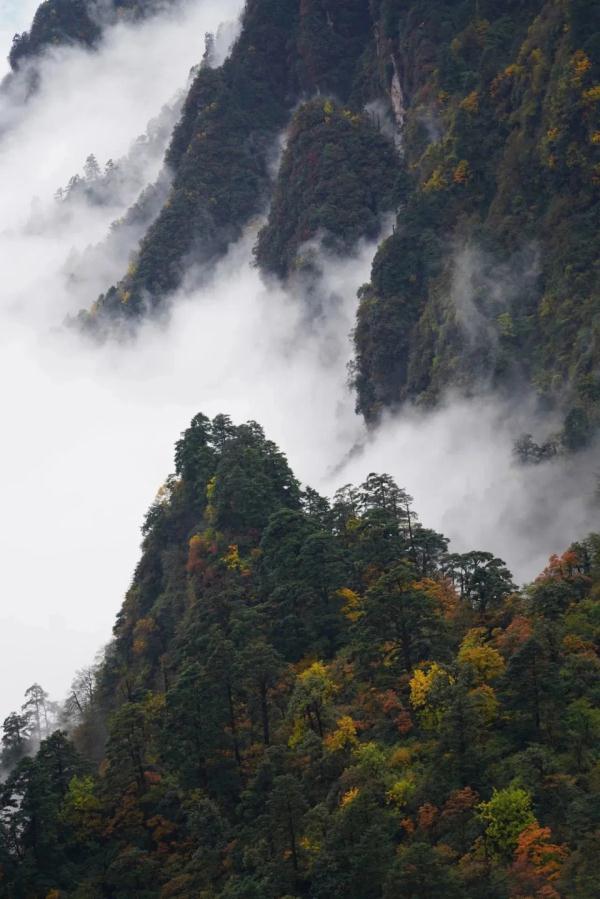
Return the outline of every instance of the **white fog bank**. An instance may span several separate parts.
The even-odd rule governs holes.
[[[122,158],[164,105],[185,88],[191,68],[202,59],[206,32],[216,32],[220,24],[238,20],[244,0],[191,0],[172,13],[134,27],[123,25],[108,29],[99,51],[91,53],[77,48],[55,48],[41,65],[41,89],[25,105],[14,106],[7,95],[0,97],[0,271],[0,361],[2,429],[0,464],[6,486],[0,510],[0,549],[3,574],[0,596],[0,719],[20,705],[25,688],[37,679],[55,696],[63,695],[76,668],[88,662],[110,635],[112,619],[127,586],[138,550],[140,517],[171,462],[171,445],[187,415],[177,414],[175,398],[171,417],[149,397],[145,411],[132,410],[126,388],[107,380],[90,363],[89,348],[59,332],[65,315],[80,308],[82,297],[69,285],[66,274],[73,256],[104,239],[111,223],[127,211],[117,202],[96,208],[77,202],[67,216],[52,199],[93,153],[101,164]],[[29,28],[38,1],[0,4],[0,48],[7,56],[14,33]],[[159,174],[159,160],[150,156],[144,176],[149,183]]]

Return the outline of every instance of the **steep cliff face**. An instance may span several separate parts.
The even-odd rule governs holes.
[[[383,214],[393,209],[398,163],[392,142],[380,134],[370,116],[327,100],[318,99],[302,105],[294,117],[288,133],[288,142],[279,171],[267,224],[259,235],[256,251],[257,262],[263,270],[283,278],[311,265],[311,250],[304,246],[317,237],[324,248],[342,255],[347,254],[361,237],[375,239],[379,233]]]
[[[202,68],[195,78],[166,156],[166,164],[173,173],[173,186],[166,204],[144,238],[132,267],[124,279],[100,298],[93,311],[93,317],[102,321],[105,315],[135,317],[156,307],[177,287],[186,267],[211,264],[240,235],[245,223],[267,202],[268,180],[267,155],[276,133],[285,124],[288,108],[294,94],[295,78],[288,61],[288,44],[297,20],[297,4],[292,0],[282,2],[252,2],[246,8],[243,31],[229,58],[220,69]]]
[[[547,402],[562,404],[569,414],[592,425],[598,418],[598,343],[594,322],[598,312],[599,139],[598,89],[600,25],[597,11],[579,3],[481,4],[474,10],[470,4],[428,4],[395,13],[388,3],[389,85],[398,77],[407,107],[404,131],[406,191],[395,234],[379,248],[371,284],[363,293],[355,334],[358,407],[370,420],[407,398],[432,403],[450,383],[468,391],[490,386],[532,385]]]
[[[267,208],[271,186],[269,164],[278,133],[287,125],[292,108],[301,96],[319,91],[348,93],[351,80],[345,73],[354,72],[359,54],[369,37],[367,3],[356,0],[339,10],[322,2],[252,0],[245,8],[242,31],[229,59],[217,70],[202,68],[195,79],[165,160],[174,173],[173,189],[165,206],[141,244],[139,253],[128,275],[99,299],[85,323],[90,327],[102,326],[106,315],[131,318],[157,308],[180,283],[183,272],[192,265],[202,269],[222,255],[252,217]]]
[[[433,405],[450,385],[460,391],[533,389],[545,406],[561,408],[564,416],[563,444],[570,448],[583,444],[599,421],[598,246],[600,171],[600,13],[582,0],[532,0],[405,3],[398,0],[360,0],[339,4],[324,0],[248,0],[241,35],[224,66],[198,70],[165,160],[173,176],[171,193],[145,235],[127,273],[79,317],[83,327],[99,333],[164,308],[186,271],[202,276],[238,237],[254,215],[269,212],[255,251],[262,270],[284,278],[306,262],[305,245],[317,236],[335,251],[348,252],[360,236],[374,237],[386,210],[398,211],[393,235],[379,246],[370,283],[362,288],[354,338],[353,380],[359,410],[370,422],[407,400]],[[63,21],[61,9],[71,9],[66,39],[97,40],[87,6],[64,2],[43,4],[28,39],[32,46],[54,39],[46,20]],[[271,173],[276,138],[288,127],[288,144],[275,180]]]

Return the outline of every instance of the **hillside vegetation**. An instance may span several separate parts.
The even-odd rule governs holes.
[[[170,197],[144,238],[127,274],[79,318],[86,328],[102,333],[119,319],[132,322],[162,306],[190,268],[201,276],[256,216],[268,209],[268,220],[259,237],[255,255],[262,270],[285,279],[310,264],[317,246],[347,254],[361,237],[376,238],[385,212],[396,211],[394,233],[381,244],[374,260],[371,281],[360,290],[351,377],[360,411],[370,423],[407,400],[432,406],[449,385],[467,394],[490,388],[506,393],[531,388],[544,408],[560,410],[564,423],[556,445],[569,451],[586,445],[598,424],[598,221],[600,178],[600,12],[582,0],[539,0],[417,3],[357,0],[342,5],[324,0],[251,0],[246,6],[241,35],[228,61],[220,68],[199,70],[165,161],[175,175]],[[271,169],[276,138],[287,127],[287,147],[273,183]]]
[[[14,766],[0,793],[0,897],[66,899],[156,899],[165,897],[411,899],[439,896],[467,899],[594,899],[597,895],[599,750],[600,536],[593,536],[552,560],[534,584],[519,592],[503,562],[486,551],[452,554],[444,537],[419,523],[406,493],[388,476],[371,474],[360,487],[344,486],[331,503],[311,490],[301,490],[281,453],[255,422],[235,427],[228,418],[198,415],[176,445],[176,467],[145,518],[142,556],[103,661],[77,678],[64,715],[72,737],[59,730],[44,739],[36,757],[18,760],[27,731],[43,728],[43,690],[31,688],[23,712],[4,723],[4,760]]]
[[[55,707],[38,683],[4,722],[0,763],[0,899],[596,899],[600,893],[596,857],[600,843],[600,534],[592,534],[551,559],[534,584],[521,588],[488,546],[454,554],[443,536],[419,521],[409,496],[389,475],[372,473],[358,486],[344,485],[330,501],[298,483],[284,456],[258,425],[198,415],[176,444],[175,465],[144,521],[141,557],[107,648],[98,664],[76,674],[67,704]],[[221,67],[200,59],[166,154],[165,170],[120,222],[147,228],[126,272],[76,318],[83,331],[100,337],[134,329],[145,316],[163,315],[186,277],[199,281],[260,216],[254,259],[266,278],[310,285],[293,296],[313,302],[321,251],[347,259],[363,238],[379,242],[369,281],[359,291],[350,376],[359,411],[370,425],[407,402],[432,407],[449,387],[460,394],[533,392],[561,429],[538,444],[526,434],[516,447],[522,460],[536,463],[589,445],[599,423],[600,5],[577,0],[247,0],[238,41]],[[46,0],[10,54],[16,79],[57,43],[99,47],[103,22],[151,9],[138,3],[107,4],[108,20],[82,0]],[[69,189],[102,202],[116,176],[113,167],[101,174],[91,154],[85,179],[72,179]]]
[[[468,392],[487,386],[508,390],[531,385],[547,405],[557,404],[565,411],[564,443],[570,447],[582,445],[598,422],[598,375],[597,317],[599,308],[598,249],[600,167],[600,14],[595,3],[553,2],[386,4],[386,36],[393,65],[406,92],[405,159],[405,194],[395,234],[381,246],[374,262],[371,284],[362,290],[355,337],[356,357],[354,376],[359,408],[370,421],[407,398],[433,404],[449,382]]]

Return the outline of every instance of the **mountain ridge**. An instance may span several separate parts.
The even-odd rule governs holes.
[[[352,379],[358,410],[371,423],[405,402],[435,405],[448,385],[468,394],[482,389],[532,391],[542,407],[562,410],[564,425],[559,441],[567,451],[589,442],[598,425],[597,354],[594,325],[598,299],[597,244],[598,88],[597,34],[592,14],[587,36],[581,28],[586,15],[577,3],[480,4],[475,19],[470,4],[429,3],[426,7],[355,3],[343,21],[322,1],[279,7],[280,31],[275,35],[275,14],[266,3],[249,3],[240,39],[222,69],[199,71],[165,162],[176,173],[172,195],[144,239],[130,272],[79,318],[84,327],[102,332],[114,317],[132,321],[161,307],[190,266],[201,272],[221,256],[251,218],[269,206],[271,219],[256,245],[258,266],[284,277],[302,246],[319,236],[335,245],[341,215],[356,221],[348,238],[375,233],[368,209],[344,180],[360,158],[341,132],[309,136],[315,90],[350,120],[377,102],[383,117],[392,116],[400,154],[378,168],[374,153],[375,193],[388,193],[384,207],[398,210],[394,234],[378,247],[370,285],[363,287],[357,318]],[[268,149],[285,126],[294,138],[273,184],[268,169]],[[278,245],[284,214],[286,228],[295,216],[306,221],[284,248]],[[346,159],[321,177],[310,158]],[[339,49],[320,38],[329,29],[340,34]],[[336,216],[335,195],[343,196],[348,211]],[[278,73],[271,83],[266,70]]]
[[[504,563],[489,552],[450,553],[445,537],[419,524],[408,495],[387,475],[370,474],[360,487],[344,486],[330,502],[309,488],[301,490],[283,455],[254,421],[237,427],[228,417],[198,414],[175,446],[175,473],[168,478],[144,520],[142,554],[102,662],[78,674],[62,716],[72,735],[57,730],[44,738],[50,709],[43,689],[34,684],[23,708],[4,723],[3,757],[13,768],[0,789],[0,895],[12,899],[159,899],[203,896],[251,899],[348,897],[352,899],[419,899],[434,894],[467,899],[522,899],[526,896],[591,899],[597,886],[592,849],[597,776],[600,537],[592,535],[551,560],[534,585],[518,592]],[[43,739],[36,757],[20,759],[37,732]]]
[[[284,454],[259,424],[197,414],[175,444],[174,465],[143,522],[141,553],[107,647],[97,662],[76,674],[67,702],[55,705],[38,683],[28,688],[22,708],[4,719],[0,760],[0,899],[428,899],[596,899],[600,824],[600,535],[593,532],[552,557],[535,582],[518,588],[505,562],[486,547],[453,553],[445,536],[420,522],[408,493],[387,474],[371,472],[360,485],[345,484],[330,499],[298,481]],[[582,0],[348,0],[247,0],[239,37],[222,66],[211,65],[209,36],[166,151],[163,190],[144,194],[151,222],[128,269],[76,322],[84,333],[109,340],[163,314],[187,278],[202,280],[259,213],[264,218],[253,256],[266,281],[290,289],[317,329],[323,313],[317,245],[344,263],[363,239],[380,240],[368,282],[359,291],[350,379],[369,428],[409,404],[431,409],[447,394],[512,398],[533,390],[559,432],[518,441],[515,463],[549,464],[557,454],[591,449],[600,414],[597,347],[600,13]],[[15,69],[27,69],[54,40],[93,47],[98,39],[89,5],[76,0],[46,0],[28,36],[16,44]],[[488,495],[472,516],[498,514]],[[275,172],[272,151],[283,134],[286,140]],[[517,540],[525,527],[511,508],[511,526]],[[139,3],[114,3],[134,16],[141,13]],[[382,221],[392,217],[391,234],[381,239]]]

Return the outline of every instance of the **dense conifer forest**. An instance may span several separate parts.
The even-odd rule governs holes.
[[[385,211],[398,213],[394,233],[380,244],[369,283],[361,289],[352,377],[359,411],[371,422],[408,399],[433,405],[449,383],[467,394],[487,386],[504,392],[527,386],[534,389],[543,405],[563,413],[562,446],[570,451],[586,444],[598,425],[598,221],[600,174],[600,12],[586,0],[432,0],[416,3],[399,0],[277,0],[247,0],[239,39],[222,67],[199,66],[164,162],[174,178],[170,194],[147,232],[127,273],[79,316],[82,326],[97,333],[120,319],[135,320],[164,304],[190,266],[208,269],[242,233],[250,219],[271,208],[255,251],[261,269],[285,278],[305,265],[305,246],[317,237],[330,248],[346,251],[362,236],[376,237]],[[30,31],[16,36],[10,59],[15,70],[49,47],[72,42],[93,46],[101,39],[102,24],[115,16],[138,16],[166,5],[117,2],[99,5],[82,0],[48,0],[40,6]],[[272,183],[272,147],[283,128],[289,128],[289,144]]]
[[[487,551],[452,553],[445,538],[419,522],[408,494],[387,475],[371,474],[361,486],[344,485],[331,501],[299,486],[283,455],[254,421],[237,427],[226,416],[196,417],[176,445],[175,474],[168,478],[145,518],[142,555],[109,645],[99,664],[77,674],[67,706],[53,710],[38,684],[29,690],[23,709],[5,721],[2,760],[11,771],[0,791],[0,896],[76,899],[158,897],[425,899],[433,896],[592,899],[597,896],[600,603],[600,536],[593,535],[551,560],[534,584],[518,591],[504,563]],[[38,753],[29,758],[28,743],[42,738]]]
[[[552,556],[533,584],[517,585],[505,562],[486,545],[461,554],[419,518],[409,494],[386,473],[375,473],[327,498],[302,485],[259,424],[197,414],[175,445],[175,467],[144,519],[142,553],[109,643],[91,666],[76,673],[67,702],[55,704],[37,682],[4,722],[0,760],[0,898],[14,899],[598,899],[600,890],[600,534],[593,533]],[[134,334],[141,321],[166,314],[185,277],[207,278],[232,245],[257,221],[253,259],[267,284],[314,286],[323,253],[343,260],[365,239],[378,243],[369,282],[360,287],[349,376],[358,412],[371,427],[406,403],[433,408],[449,387],[467,397],[486,391],[505,398],[529,390],[559,428],[540,446],[526,434],[515,448],[521,462],[536,463],[589,448],[600,423],[599,275],[600,145],[600,4],[572,0],[246,0],[238,38],[222,65],[213,65],[209,34],[166,151],[164,171],[123,218],[148,225],[126,271],[69,324],[93,339]],[[28,31],[15,36],[3,92],[26,86],[23,103],[39,88],[37,62],[54,47],[80,45],[96,53],[108,23],[138,20],[178,4],[45,0]],[[124,177],[126,162],[102,172],[91,154],[83,178],[74,177],[57,200],[102,204]],[[306,288],[307,317],[317,316],[321,297]]]
[[[98,333],[120,319],[135,320],[163,305],[190,265],[208,269],[241,234],[248,221],[269,207],[269,218],[255,249],[261,269],[284,278],[306,267],[306,246],[317,237],[327,247],[347,251],[361,236],[376,236],[386,211],[397,213],[393,235],[383,241],[375,258],[370,283],[363,286],[356,324],[352,378],[359,412],[372,422],[407,400],[434,405],[449,384],[467,394],[486,388],[509,392],[526,387],[534,390],[543,406],[563,415],[559,444],[568,451],[585,446],[598,426],[598,252],[600,12],[585,0],[461,0],[410,3],[399,0],[352,0],[343,5],[325,0],[251,0],[246,5],[241,36],[223,67],[199,69],[165,160],[175,177],[170,195],[123,280],[108,289],[80,319],[83,326]],[[273,184],[271,171],[273,142],[285,126],[290,140]]]

